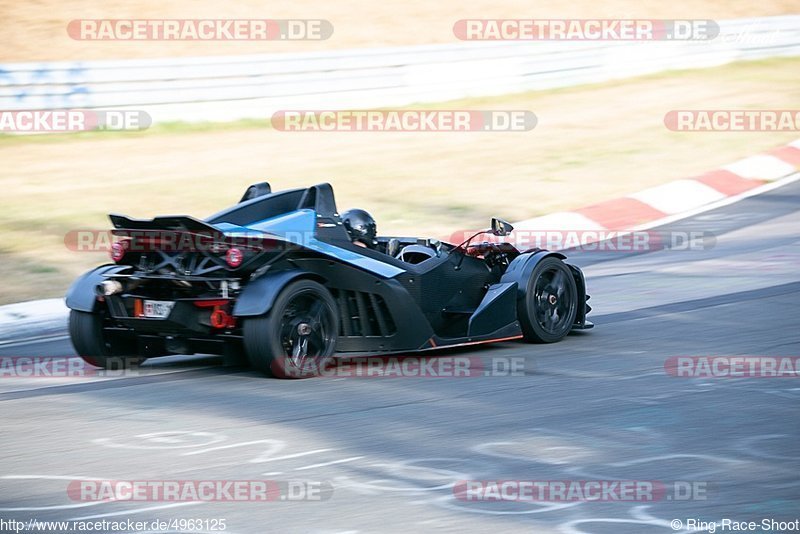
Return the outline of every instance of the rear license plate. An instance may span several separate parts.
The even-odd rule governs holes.
[[[143,304],[141,317],[163,319],[167,318],[175,304],[175,302],[167,301],[143,300]]]

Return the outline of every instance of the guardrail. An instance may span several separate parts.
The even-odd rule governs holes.
[[[800,55],[800,15],[720,21],[720,36],[710,41],[574,42],[541,41],[531,42],[465,42],[456,44],[309,53],[136,60],[0,64],[0,110],[34,110],[82,108],[147,110],[154,122],[177,121],[228,121],[246,118],[265,118],[280,109],[360,109],[399,106],[561,87],[612,80],[675,69],[705,68],[741,60]]]

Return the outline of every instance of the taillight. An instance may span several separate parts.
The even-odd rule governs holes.
[[[239,267],[243,263],[244,256],[241,250],[237,248],[230,248],[226,253],[225,259],[227,263],[230,267],[235,268]]]
[[[114,262],[118,262],[122,260],[125,255],[127,248],[124,241],[119,241],[121,242],[116,242],[111,245],[110,254],[111,258]]]

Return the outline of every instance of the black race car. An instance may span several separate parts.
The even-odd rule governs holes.
[[[497,238],[514,230],[507,222],[493,218],[490,228],[456,245],[432,239],[375,236],[342,222],[329,183],[273,193],[266,182],[251,186],[239,203],[202,221],[188,216],[164,216],[145,221],[110,214],[116,238],[110,249],[114,264],[103,265],[83,275],[71,286],[65,301],[71,310],[69,328],[74,348],[87,362],[104,368],[114,361],[135,361],[167,354],[217,353],[233,359],[245,354],[251,365],[270,375],[285,377],[315,376],[335,355],[406,353],[444,347],[517,339],[547,343],[562,340],[571,329],[590,329],[585,281],[580,269],[564,262],[563,254],[536,249],[523,252]]]

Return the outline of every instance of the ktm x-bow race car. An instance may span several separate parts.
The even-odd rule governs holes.
[[[537,249],[521,252],[501,239],[514,229],[502,219],[492,219],[491,228],[473,235],[460,245],[431,239],[369,235],[367,240],[357,239],[338,211],[330,184],[273,192],[267,182],[251,186],[239,203],[204,220],[183,216],[161,216],[146,221],[110,214],[115,240],[111,247],[112,264],[103,265],[83,275],[69,289],[66,302],[70,310],[69,332],[77,354],[93,365],[106,368],[113,361],[136,361],[169,354],[218,354],[234,359],[244,354],[251,365],[269,375],[281,377],[312,377],[338,354],[352,355],[399,353],[514,339],[547,343],[561,340],[573,329],[591,328],[584,277],[579,267],[565,263],[563,254]]]

